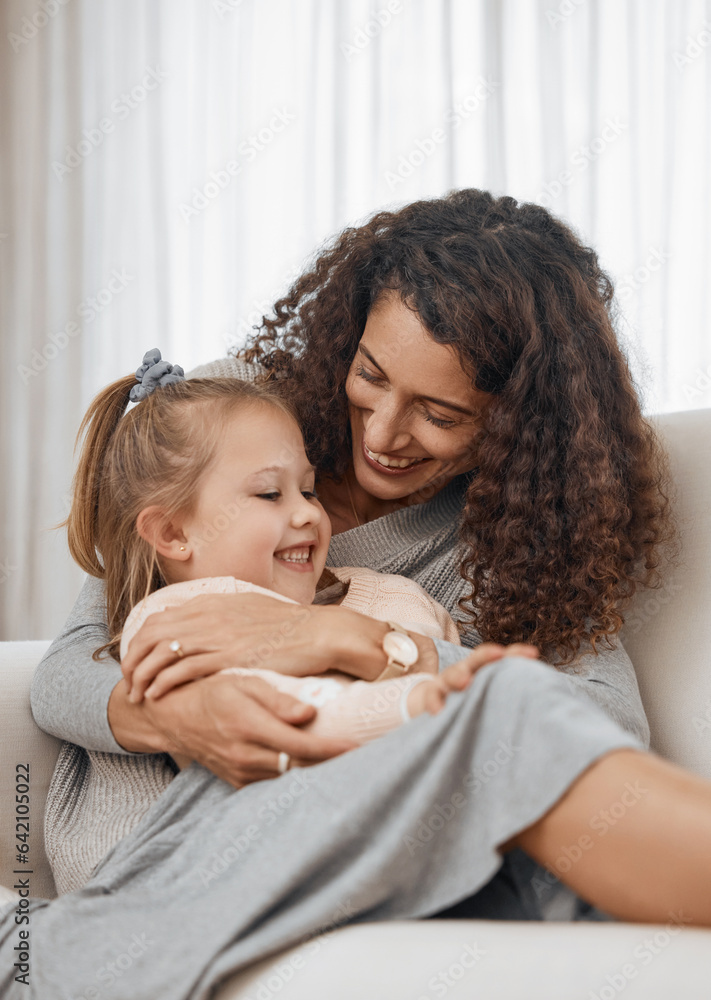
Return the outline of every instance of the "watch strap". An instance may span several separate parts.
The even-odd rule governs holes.
[[[376,682],[387,680],[400,678],[404,676],[408,675],[409,668],[404,666],[404,665],[393,662],[385,666],[382,673],[375,678]]]

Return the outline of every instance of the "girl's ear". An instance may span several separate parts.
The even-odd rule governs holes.
[[[190,557],[189,546],[180,524],[167,518],[164,511],[159,506],[150,506],[141,511],[136,520],[136,529],[140,536],[152,546],[158,554],[168,558],[182,561]]]

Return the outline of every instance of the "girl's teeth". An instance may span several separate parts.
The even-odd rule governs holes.
[[[283,561],[302,563],[308,562],[310,557],[310,551],[308,550],[296,551],[286,554],[277,554],[277,558]]]
[[[384,455],[371,452],[366,445],[366,451],[369,457],[385,467],[394,468],[404,468],[422,461],[422,459],[407,459],[407,458],[399,460],[390,458]]]

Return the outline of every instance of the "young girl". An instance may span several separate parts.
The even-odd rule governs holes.
[[[78,432],[86,434],[74,482],[73,506],[67,520],[70,552],[84,570],[105,580],[110,641],[94,653],[124,657],[131,640],[148,616],[204,593],[263,592],[286,604],[284,624],[258,637],[251,655],[253,670],[232,668],[229,673],[258,675],[272,685],[319,708],[308,729],[363,744],[426,711],[437,713],[450,691],[464,689],[472,672],[463,661],[437,674],[435,666],[421,663],[418,634],[458,641],[458,632],[449,614],[411,580],[356,568],[339,568],[333,573],[348,588],[340,603],[386,622],[382,644],[389,663],[377,683],[365,683],[334,672],[318,677],[291,677],[268,670],[269,657],[296,614],[307,614],[326,564],[331,525],[314,491],[314,470],[305,453],[300,430],[288,406],[265,386],[228,379],[184,379],[182,369],[160,361],[158,350],[148,352],[139,371],[108,386],[93,401]],[[48,795],[45,824],[46,847],[59,893],[82,886],[106,852],[135,826],[176,773],[168,755],[123,756],[87,751],[68,743],[63,746]],[[211,671],[173,642],[168,649],[147,658],[127,681],[133,699],[161,696],[174,685]],[[66,803],[66,769],[89,770],[88,781],[74,783],[85,791],[74,803]],[[291,762],[283,753],[279,769],[285,771]],[[173,758],[180,768],[191,763],[187,758]],[[532,655],[533,647],[521,647],[518,651]],[[125,413],[129,399],[139,404]]]

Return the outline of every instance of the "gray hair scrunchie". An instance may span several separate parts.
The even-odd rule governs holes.
[[[154,392],[157,387],[166,385],[184,380],[185,376],[183,368],[178,365],[173,365],[166,361],[161,361],[161,354],[159,348],[154,348],[144,354],[143,363],[136,371],[135,376],[139,384],[132,387],[129,394],[130,401],[137,402],[146,398]]]

